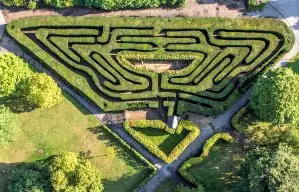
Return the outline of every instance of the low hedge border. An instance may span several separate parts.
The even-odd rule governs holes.
[[[140,191],[138,190],[146,183],[155,175],[157,171],[156,167],[152,164],[145,158],[133,148],[129,145],[119,136],[111,130],[111,129],[104,125],[102,125],[101,128],[102,128],[108,132],[113,137],[119,142],[129,151],[139,159],[148,167],[145,171],[149,173],[145,173],[146,176],[141,183],[138,184],[133,191],[134,192]]]
[[[198,157],[194,157],[190,158],[186,161],[184,163],[179,169],[179,173],[181,174],[183,178],[192,183],[196,185],[198,185],[198,184],[194,178],[188,171],[190,168],[200,163],[209,155],[209,152],[212,146],[220,139],[230,143],[234,141],[234,139],[230,134],[226,133],[217,133],[207,140],[203,147],[201,155]]]
[[[166,124],[159,120],[138,120],[136,121],[125,121],[124,123],[124,127],[127,132],[131,135],[133,136],[133,138],[143,145],[147,150],[159,158],[167,163],[170,163],[176,159],[197,137],[200,133],[200,131],[196,124],[192,122],[185,120],[181,120],[179,123],[178,127],[175,129],[169,128]],[[136,131],[135,132],[134,127],[143,128],[149,128],[149,127],[163,130],[171,134],[179,134],[181,133],[183,129],[185,129],[189,131],[189,133],[180,143],[176,145],[170,153],[171,154],[167,155],[160,149],[150,141],[146,139]]]

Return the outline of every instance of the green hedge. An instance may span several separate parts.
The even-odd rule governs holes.
[[[146,170],[145,175],[144,173],[145,177],[144,180],[135,187],[134,191],[138,192],[140,188],[146,183],[156,174],[157,170],[155,166],[146,159],[139,153],[133,148],[129,145],[119,136],[111,130],[111,129],[104,125],[102,125],[101,128],[105,129],[108,133],[112,135],[117,141],[121,143],[121,145],[128,149],[130,152],[144,163],[144,165],[148,167]]]
[[[131,9],[154,8],[163,6],[164,7],[168,7],[173,8],[178,7],[182,7],[186,4],[186,0],[130,0],[126,1],[118,0],[1,0],[0,2],[4,5],[10,7],[24,7],[29,9],[33,9],[45,7],[63,8],[78,7],[90,7],[102,9],[110,11],[111,10]]]
[[[216,133],[216,134],[211,137],[211,138],[207,140],[202,149],[202,152],[200,156],[198,157],[193,157],[189,159],[179,168],[179,172],[182,176],[183,178],[192,183],[196,185],[198,185],[198,184],[194,178],[187,170],[194,166],[201,163],[209,154],[209,152],[212,146],[220,139],[227,142],[233,142],[234,140],[232,136],[231,136],[227,133]]]
[[[136,140],[146,147],[148,151],[149,151],[153,154],[167,163],[170,163],[176,159],[197,137],[200,133],[200,131],[196,124],[192,122],[185,120],[181,120],[179,123],[178,127],[176,129],[170,128],[164,123],[162,121],[158,120],[139,120],[137,121],[125,121],[124,123],[124,127],[127,132],[134,137],[135,141]],[[156,145],[135,130],[136,127],[144,129],[149,128],[161,129],[162,130],[170,134],[179,134],[181,133],[183,129],[185,129],[189,132],[187,136],[178,144],[173,148],[169,155],[167,155]]]
[[[39,17],[16,20],[7,25],[7,31],[14,38],[26,49],[39,59],[63,81],[97,105],[104,111],[120,111],[128,109],[149,108],[158,108],[161,99],[164,107],[168,107],[168,116],[190,112],[201,113],[205,115],[216,115],[226,110],[236,101],[254,78],[268,66],[272,64],[285,53],[290,50],[294,42],[294,37],[287,25],[280,21],[272,19],[237,19],[215,18],[133,18],[115,17],[107,18],[87,17]],[[177,60],[190,61],[189,65],[182,70],[170,70],[159,74],[148,69],[135,67],[130,60]],[[29,30],[35,34],[36,41],[31,39],[24,33]]]
[[[261,1],[253,0],[247,0],[247,9],[251,11],[256,10],[262,10],[269,1],[270,0],[259,0]]]

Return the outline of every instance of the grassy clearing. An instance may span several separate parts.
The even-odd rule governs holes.
[[[65,95],[64,102],[49,109],[42,110],[38,109],[30,112],[20,113],[19,117],[22,123],[22,132],[19,136],[18,140],[5,149],[0,149],[0,170],[10,171],[13,166],[20,162],[28,162],[46,157],[50,155],[66,151],[78,152],[83,151],[89,151],[92,157],[91,162],[102,172],[105,191],[131,191],[141,182],[144,177],[145,171],[144,165],[138,160],[133,158],[131,154],[125,149],[109,134],[103,129],[101,129],[99,123],[95,117],[87,113],[82,107],[77,105],[72,99]],[[8,176],[3,177],[0,175],[0,192],[4,192]],[[117,152],[116,157],[109,156],[107,146],[113,146]]]
[[[157,192],[173,192],[177,190],[177,183],[171,179],[168,179],[164,181],[156,191]]]
[[[243,151],[237,144],[233,143],[226,143],[219,140],[211,149],[208,156],[199,164],[192,167],[189,171],[194,177],[196,179],[197,183],[203,185],[203,186],[207,192],[215,192],[213,191],[221,192],[221,191],[225,192],[230,191],[239,180],[238,171],[240,169],[240,165],[242,161],[244,156]]]
[[[167,155],[169,155],[175,146],[176,146],[190,133],[185,129],[184,128],[180,134],[171,134],[162,130],[153,128],[149,128],[151,127],[145,129],[136,127],[137,128],[133,128],[145,137],[145,138],[149,140],[156,145]]]

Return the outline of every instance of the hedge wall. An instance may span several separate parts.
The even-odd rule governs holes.
[[[211,138],[207,140],[202,149],[202,152],[200,156],[198,157],[194,157],[190,158],[179,168],[179,172],[182,176],[183,178],[192,183],[196,185],[198,185],[198,184],[194,178],[187,170],[198,164],[206,158],[209,154],[209,152],[211,148],[219,139],[223,140],[227,142],[233,142],[234,140],[232,136],[231,136],[227,133],[216,133],[216,134],[211,137]]]
[[[175,114],[181,115],[187,112],[194,112],[206,115],[215,115],[224,111],[234,103],[253,80],[264,70],[291,49],[294,42],[294,37],[287,25],[280,21],[272,19],[237,19],[215,18],[154,18],[112,17],[108,18],[94,17],[35,17],[12,21],[7,26],[7,32],[27,50],[35,56],[62,81],[105,111],[122,111],[127,109],[158,108],[160,104],[168,110],[168,116]],[[132,62],[133,60],[142,61],[178,61],[190,62],[187,66],[180,70],[169,70],[162,73],[158,73],[148,69],[135,66]]]
[[[162,121],[158,120],[138,120],[136,121],[125,121],[124,123],[124,127],[127,132],[136,140],[140,143],[150,152],[167,163],[170,163],[176,159],[197,137],[200,133],[200,131],[196,124],[192,122],[185,120],[181,120],[179,123],[178,127],[176,129],[170,128],[164,123]],[[170,134],[179,134],[181,133],[183,129],[185,129],[189,132],[188,135],[175,146],[170,153],[171,154],[166,155],[159,147],[146,138],[141,134],[137,131],[136,132],[135,128],[140,128],[144,129],[149,128],[159,129],[169,133]]]

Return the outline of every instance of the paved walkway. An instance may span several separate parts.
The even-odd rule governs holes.
[[[263,17],[275,17],[280,19],[287,23],[287,24],[292,30],[295,36],[295,43],[292,50],[284,56],[279,65],[282,66],[284,65],[299,52],[299,1],[297,0],[270,0],[270,3],[266,6],[262,12],[257,11],[255,12],[251,12],[247,14],[248,16]]]

